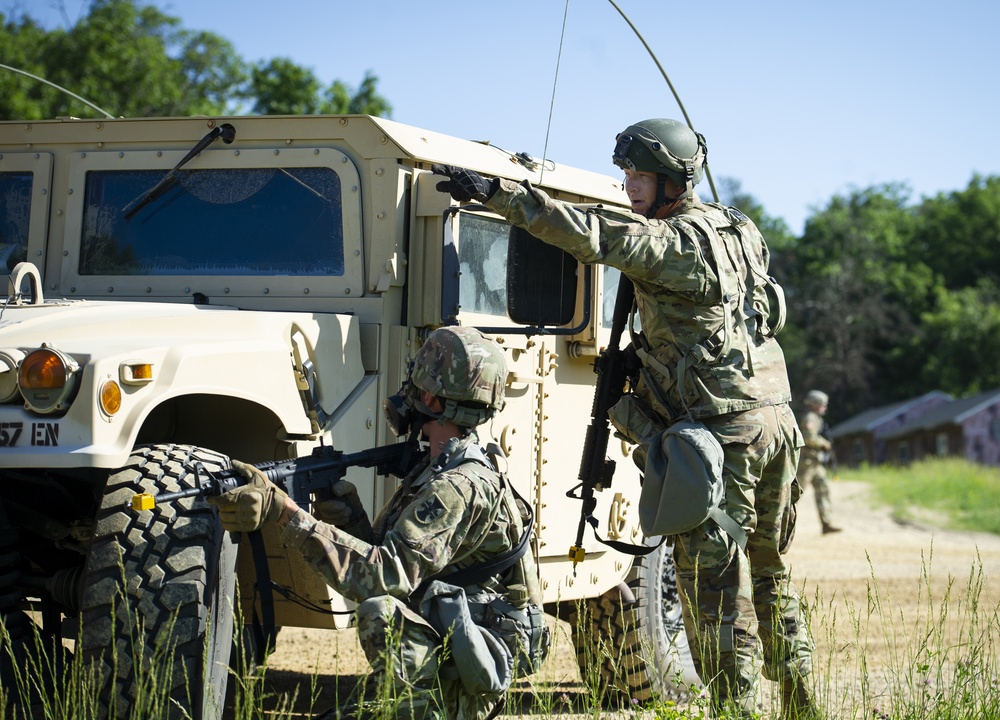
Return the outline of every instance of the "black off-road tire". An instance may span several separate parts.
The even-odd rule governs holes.
[[[600,688],[600,703],[606,706],[627,706],[634,701],[643,703],[655,698],[684,697],[701,683],[692,662],[684,629],[671,546],[664,544],[651,554],[636,558],[626,580],[635,602],[624,602],[620,588],[613,588],[601,596],[572,605],[568,618],[583,682],[590,687]]]
[[[220,719],[224,705],[233,635],[237,545],[230,534],[222,529],[215,510],[200,498],[188,498],[161,505],[150,511],[134,512],[129,505],[134,494],[142,492],[154,495],[195,486],[197,466],[213,471],[230,467],[229,458],[202,449],[180,445],[156,445],[137,448],[126,465],[109,478],[97,517],[93,544],[87,560],[83,584],[80,648],[103,682],[102,704],[116,717],[191,717],[202,720]],[[169,688],[169,698],[162,705],[150,705],[151,697],[165,698],[164,688]]]

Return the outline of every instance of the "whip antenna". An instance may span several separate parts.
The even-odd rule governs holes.
[[[50,86],[65,93],[103,114],[110,119],[115,119],[112,114],[80,96],[57,84],[23,70],[0,63],[0,68],[24,75],[32,79]]]
[[[569,0],[565,0],[564,15],[557,59],[548,119],[539,178],[540,185],[544,175],[545,163],[547,156],[547,149],[554,109],[555,97],[564,39],[565,37],[566,24],[568,16]]]
[[[653,60],[670,89],[678,105],[689,128],[693,131],[696,131],[681,100],[677,92],[667,74],[654,53],[639,31],[627,16],[615,2],[614,0],[609,0],[610,4],[615,8],[630,27],[642,43]],[[714,197],[715,201],[719,203],[719,197],[706,159],[704,166],[705,172]]]

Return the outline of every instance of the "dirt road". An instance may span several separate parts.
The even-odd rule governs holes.
[[[862,691],[872,704],[900,683],[927,682],[926,678],[908,676],[913,668],[926,663],[931,674],[938,663],[957,659],[934,654],[934,643],[955,644],[950,640],[932,638],[927,650],[920,650],[923,640],[936,626],[946,631],[969,624],[969,580],[974,575],[979,612],[993,612],[1000,603],[1000,536],[935,529],[932,521],[903,524],[894,521],[887,510],[871,508],[865,484],[844,479],[832,483],[834,512],[842,533],[822,536],[811,491],[807,491],[800,502],[798,530],[791,552],[795,582],[812,609],[812,630],[817,643],[816,674],[821,702],[837,717],[846,715],[835,708],[863,707]],[[315,632],[285,628],[269,664],[268,684],[275,693],[298,686],[300,717],[309,717],[306,698],[315,694],[314,711],[330,707],[339,687],[342,697],[369,668],[352,632]],[[555,647],[541,674],[518,687],[517,696],[531,717],[555,714],[570,718],[586,701],[566,628],[558,626]]]

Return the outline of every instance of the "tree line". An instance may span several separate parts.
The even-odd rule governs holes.
[[[1000,387],[1000,176],[973,176],[966,188],[912,201],[907,185],[895,183],[859,189],[835,197],[808,218],[801,237],[792,236],[784,222],[771,216],[735,183],[727,183],[728,198],[758,222],[772,251],[771,271],[785,289],[790,318],[779,339],[785,351],[794,395],[800,400],[810,388],[822,389],[831,396],[829,420],[833,424],[865,409],[941,390],[960,398]]]
[[[47,30],[26,13],[9,18],[0,13],[0,62],[23,72],[0,69],[0,119],[30,120],[63,116],[91,117],[94,109],[54,87],[21,73],[27,73],[69,90],[115,116],[177,116],[230,114],[248,111],[253,114],[335,114],[358,113],[390,117],[391,105],[377,93],[377,77],[369,71],[356,89],[337,79],[325,88],[312,70],[281,57],[251,62],[239,57],[230,41],[212,32],[183,29],[180,20],[138,0],[93,0],[86,15],[70,27]]]
[[[772,251],[771,271],[785,288],[790,317],[781,338],[796,399],[815,387],[831,395],[830,423],[866,409],[939,389],[960,397],[1000,386],[1000,176],[974,176],[966,188],[913,201],[905,184],[886,184],[835,196],[807,219],[802,236],[796,237],[732,179],[723,180],[723,200],[737,206],[755,219]],[[27,15],[0,19],[0,57],[3,63],[42,77],[123,116],[213,115],[249,111],[253,114],[362,113],[389,117],[392,107],[377,91],[377,77],[369,72],[356,89],[338,80],[325,88],[312,71],[284,57],[250,63],[238,56],[230,42],[212,32],[184,30],[179,20],[136,0],[93,0],[86,15],[67,29],[46,30]],[[68,115],[93,116],[93,110],[54,88],[0,68],[0,118],[27,120]]]

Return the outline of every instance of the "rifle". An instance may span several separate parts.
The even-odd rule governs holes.
[[[308,507],[314,495],[329,497],[329,490],[345,476],[350,467],[375,468],[378,475],[404,476],[422,456],[417,439],[352,453],[343,453],[330,446],[315,447],[311,455],[280,462],[268,462],[254,465],[272,482],[280,487],[301,507]],[[163,504],[187,497],[217,496],[247,483],[246,479],[233,469],[212,473],[198,463],[194,468],[196,479],[195,486],[178,491],[153,495],[144,493],[133,496],[131,506],[134,511],[151,510],[158,504]]]
[[[588,522],[596,531],[597,521],[593,515],[597,502],[594,493],[608,488],[612,484],[616,463],[606,457],[610,433],[608,411],[622,396],[629,373],[627,366],[627,352],[619,348],[620,342],[634,298],[634,288],[630,279],[621,273],[617,292],[609,344],[600,354],[594,363],[594,369],[598,376],[591,413],[591,422],[586,432],[578,478],[581,482],[566,493],[567,497],[582,500],[581,513],[575,542],[567,555],[573,561],[574,573],[576,565],[584,560],[583,535]]]

